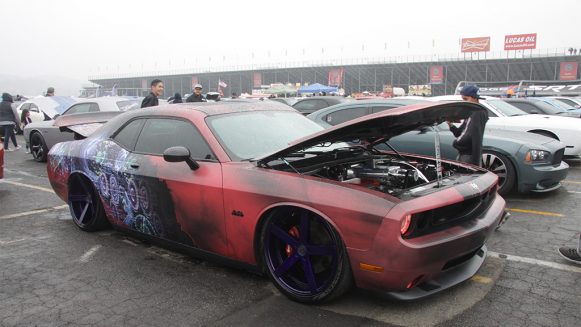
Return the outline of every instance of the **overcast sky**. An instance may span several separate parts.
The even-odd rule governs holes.
[[[574,47],[581,48],[581,34],[578,27],[581,10],[581,0],[525,1],[390,1],[231,1],[113,0],[86,1],[70,0],[2,0],[0,7],[0,28],[5,38],[0,51],[1,74],[23,77],[55,75],[84,80],[91,75],[215,66],[329,58],[376,57],[394,55],[443,54],[458,54],[460,37],[492,36],[492,51],[502,51],[504,34],[538,33],[537,49]]]

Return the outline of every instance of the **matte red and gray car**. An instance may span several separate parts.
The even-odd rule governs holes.
[[[462,282],[475,274],[486,257],[486,240],[504,219],[505,202],[497,193],[497,176],[475,166],[421,156],[402,156],[394,152],[379,151],[373,147],[396,135],[437,122],[466,118],[475,111],[485,110],[481,105],[466,103],[428,103],[399,108],[360,118],[325,130],[288,106],[272,102],[248,102],[231,100],[227,102],[171,105],[132,111],[120,114],[82,140],[60,143],[50,151],[47,166],[50,182],[57,195],[69,204],[74,223],[82,230],[93,231],[111,225],[123,231],[198,255],[267,274],[278,289],[292,300],[307,303],[316,303],[338,297],[354,283],[359,288],[377,291],[401,299],[416,299],[430,295]]]

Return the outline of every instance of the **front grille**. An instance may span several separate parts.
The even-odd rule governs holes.
[[[553,157],[552,164],[555,165],[559,165],[561,162],[563,158],[564,154],[565,148],[559,149],[561,150],[556,151]]]
[[[491,205],[496,195],[496,188],[492,187],[486,192],[479,195],[468,198],[461,202],[438,208],[424,212],[418,213],[412,215],[412,226],[407,234],[402,237],[407,239],[432,233],[443,230],[466,221],[480,217]]]

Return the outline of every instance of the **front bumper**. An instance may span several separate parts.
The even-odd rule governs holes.
[[[548,165],[539,166],[533,165],[524,165],[520,172],[518,187],[519,192],[525,193],[528,192],[548,192],[557,189],[561,186],[560,182],[566,178],[570,166],[562,160],[558,166]]]
[[[356,285],[360,288],[383,293],[391,297],[406,300],[413,300],[428,296],[446,289],[463,281],[473,276],[483,263],[486,252],[485,242],[501,221],[504,214],[505,202],[502,197],[496,196],[489,208],[479,217],[469,220],[445,230],[411,239],[403,239],[398,236],[396,241],[387,237],[393,227],[383,224],[377,236],[373,247],[368,251],[349,249],[349,254]],[[379,272],[360,269],[361,263],[382,267],[383,271]]]

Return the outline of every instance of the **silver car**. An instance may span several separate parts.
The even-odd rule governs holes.
[[[78,114],[99,112],[124,111],[140,107],[141,99],[132,97],[104,97],[98,98],[85,99],[74,104],[65,111],[61,115],[57,115],[56,120],[51,120],[31,123],[24,128],[24,136],[26,141],[30,146],[31,153],[34,159],[39,162],[46,162],[46,156],[49,150],[57,143],[67,141],[74,140],[74,134],[67,132],[61,132],[57,124],[58,116],[67,116]]]

